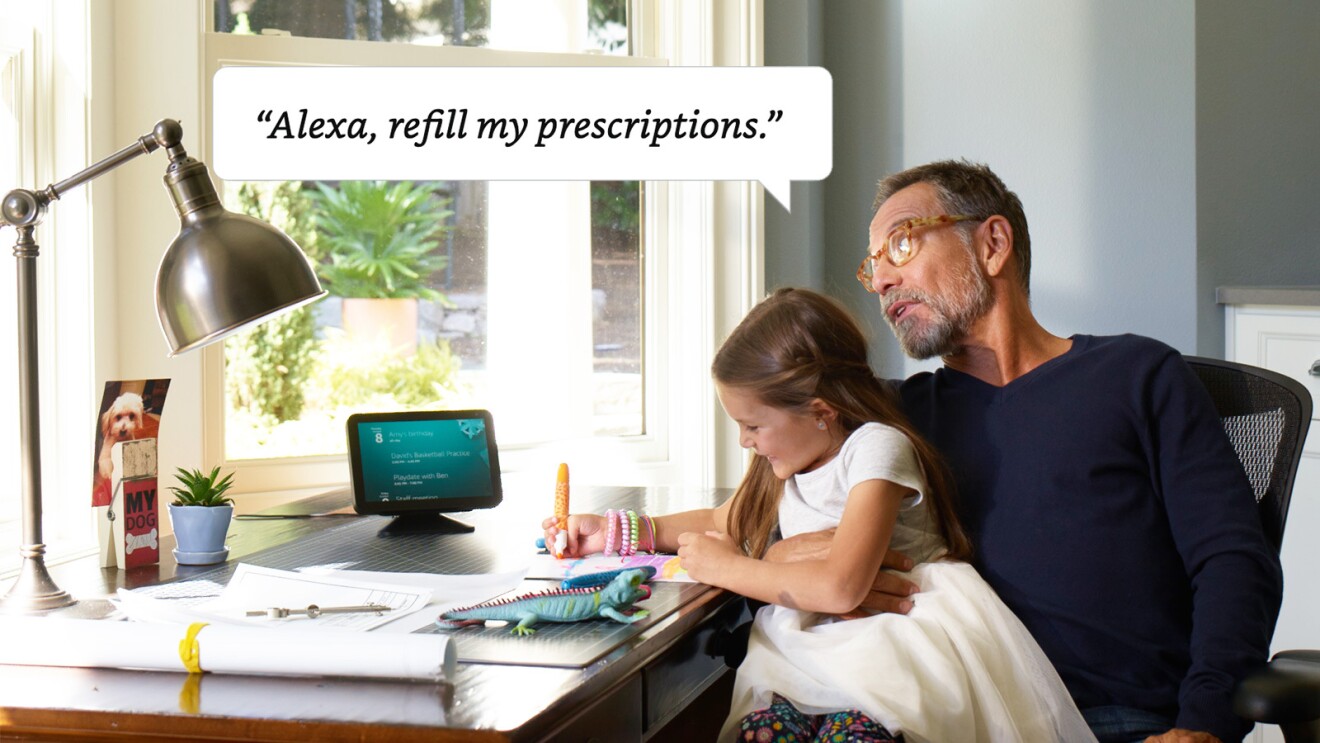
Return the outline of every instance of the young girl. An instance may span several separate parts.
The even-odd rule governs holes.
[[[1027,631],[967,562],[972,548],[956,520],[948,481],[933,450],[908,426],[888,388],[870,371],[864,337],[848,313],[832,300],[806,290],[784,288],[755,307],[719,349],[711,369],[726,413],[739,425],[741,446],[754,450],[749,467],[733,497],[718,507],[641,520],[642,543],[678,553],[692,578],[771,604],[757,613],[745,660],[738,670],[731,709],[720,740],[1069,741],[1094,740],[1058,676]],[[887,549],[903,551],[918,564],[908,577],[922,587],[909,614],[882,614],[844,621],[836,616],[855,611],[865,597]],[[783,537],[837,527],[826,559],[773,564],[760,560],[777,526]],[[575,514],[568,522],[568,555],[600,552],[622,518]],[[558,531],[551,517],[543,523],[549,545]]]

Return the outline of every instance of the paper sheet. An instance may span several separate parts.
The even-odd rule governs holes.
[[[342,570],[320,567],[298,569],[298,574],[309,576],[333,576],[340,579],[379,584],[431,589],[432,603],[476,597],[484,598],[500,594],[514,588],[527,574],[526,568],[500,573],[464,575],[449,575],[425,573],[412,573]]]
[[[241,563],[218,598],[195,606],[199,612],[259,624],[294,624],[311,629],[339,629],[367,631],[425,608],[433,595],[430,588],[354,580],[335,573],[322,575],[279,570]],[[390,612],[327,613],[313,619],[305,615],[294,615],[281,619],[246,616],[246,612],[274,607],[290,609],[303,609],[313,604],[325,608],[377,604],[392,607]]]
[[[533,556],[527,577],[532,578],[560,580],[570,577],[598,572],[646,566],[655,567],[657,572],[652,581],[668,581],[695,582],[680,565],[678,556],[670,554],[639,554],[627,556],[595,554],[580,558],[565,558],[557,559],[548,553],[539,553]]]
[[[480,602],[508,592],[518,587],[526,573],[526,568],[496,574],[452,575],[342,570],[319,567],[290,572],[240,564],[229,584],[232,588],[241,582],[253,590],[263,588],[281,591],[277,596],[229,593],[230,588],[207,581],[183,581],[133,590],[121,589],[112,601],[124,616],[137,621],[186,623],[200,621],[241,625],[252,623],[270,626],[297,621],[303,626],[350,628],[385,633],[409,633],[432,625],[438,614],[453,607]],[[248,610],[276,606],[287,608],[304,608],[310,602],[321,606],[354,605],[364,585],[378,592],[429,596],[409,609],[397,609],[379,617],[372,615],[337,615],[340,619],[356,617],[361,621],[327,623],[334,615],[325,615],[315,620],[296,617],[279,620],[241,616]],[[321,598],[330,594],[317,594],[318,600],[296,604],[282,588],[301,583],[304,597],[311,588],[339,584],[352,587],[359,593],[339,597],[350,603],[330,604]]]
[[[418,573],[401,573],[343,570],[317,567],[299,570],[300,574],[317,575],[331,575],[378,584],[431,588],[432,597],[427,610],[396,618],[373,631],[380,632],[412,632],[432,625],[439,614],[455,607],[469,605],[490,599],[513,590],[521,583],[527,572],[526,568],[500,573],[464,575],[449,575]]]

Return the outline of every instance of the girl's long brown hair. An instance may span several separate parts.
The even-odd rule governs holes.
[[[833,300],[806,289],[782,288],[752,309],[715,354],[711,374],[717,383],[753,393],[767,406],[805,414],[815,398],[833,407],[846,434],[869,422],[879,422],[898,429],[910,439],[928,486],[924,496],[950,557],[965,560],[971,556],[971,545],[956,516],[951,476],[935,450],[912,427],[899,408],[896,393],[875,376],[868,362],[866,338],[847,310]],[[784,488],[765,457],[755,454],[735,494],[729,524],[731,538],[749,555],[757,557],[763,555],[778,519],[777,509]]]

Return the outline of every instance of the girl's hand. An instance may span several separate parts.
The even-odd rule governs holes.
[[[708,531],[703,534],[695,532],[687,532],[679,535],[678,541],[679,545],[678,554],[681,565],[695,581],[713,585],[718,579],[718,573],[730,558],[736,557],[741,554],[728,535],[717,531]]]
[[[567,542],[564,557],[580,557],[590,554],[603,552],[604,548],[606,522],[603,516],[595,514],[575,514],[568,517]],[[543,520],[542,524],[547,550],[553,553],[555,538],[560,531],[556,525],[557,519],[552,515]]]

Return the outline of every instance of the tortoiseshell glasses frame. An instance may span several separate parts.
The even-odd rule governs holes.
[[[856,274],[858,280],[868,291],[874,293],[873,281],[876,261],[884,259],[896,267],[900,267],[911,261],[919,251],[919,243],[912,238],[915,228],[984,219],[980,217],[965,215],[937,215],[906,220],[898,225],[887,234],[882,249],[874,254],[868,254],[861,263]]]

